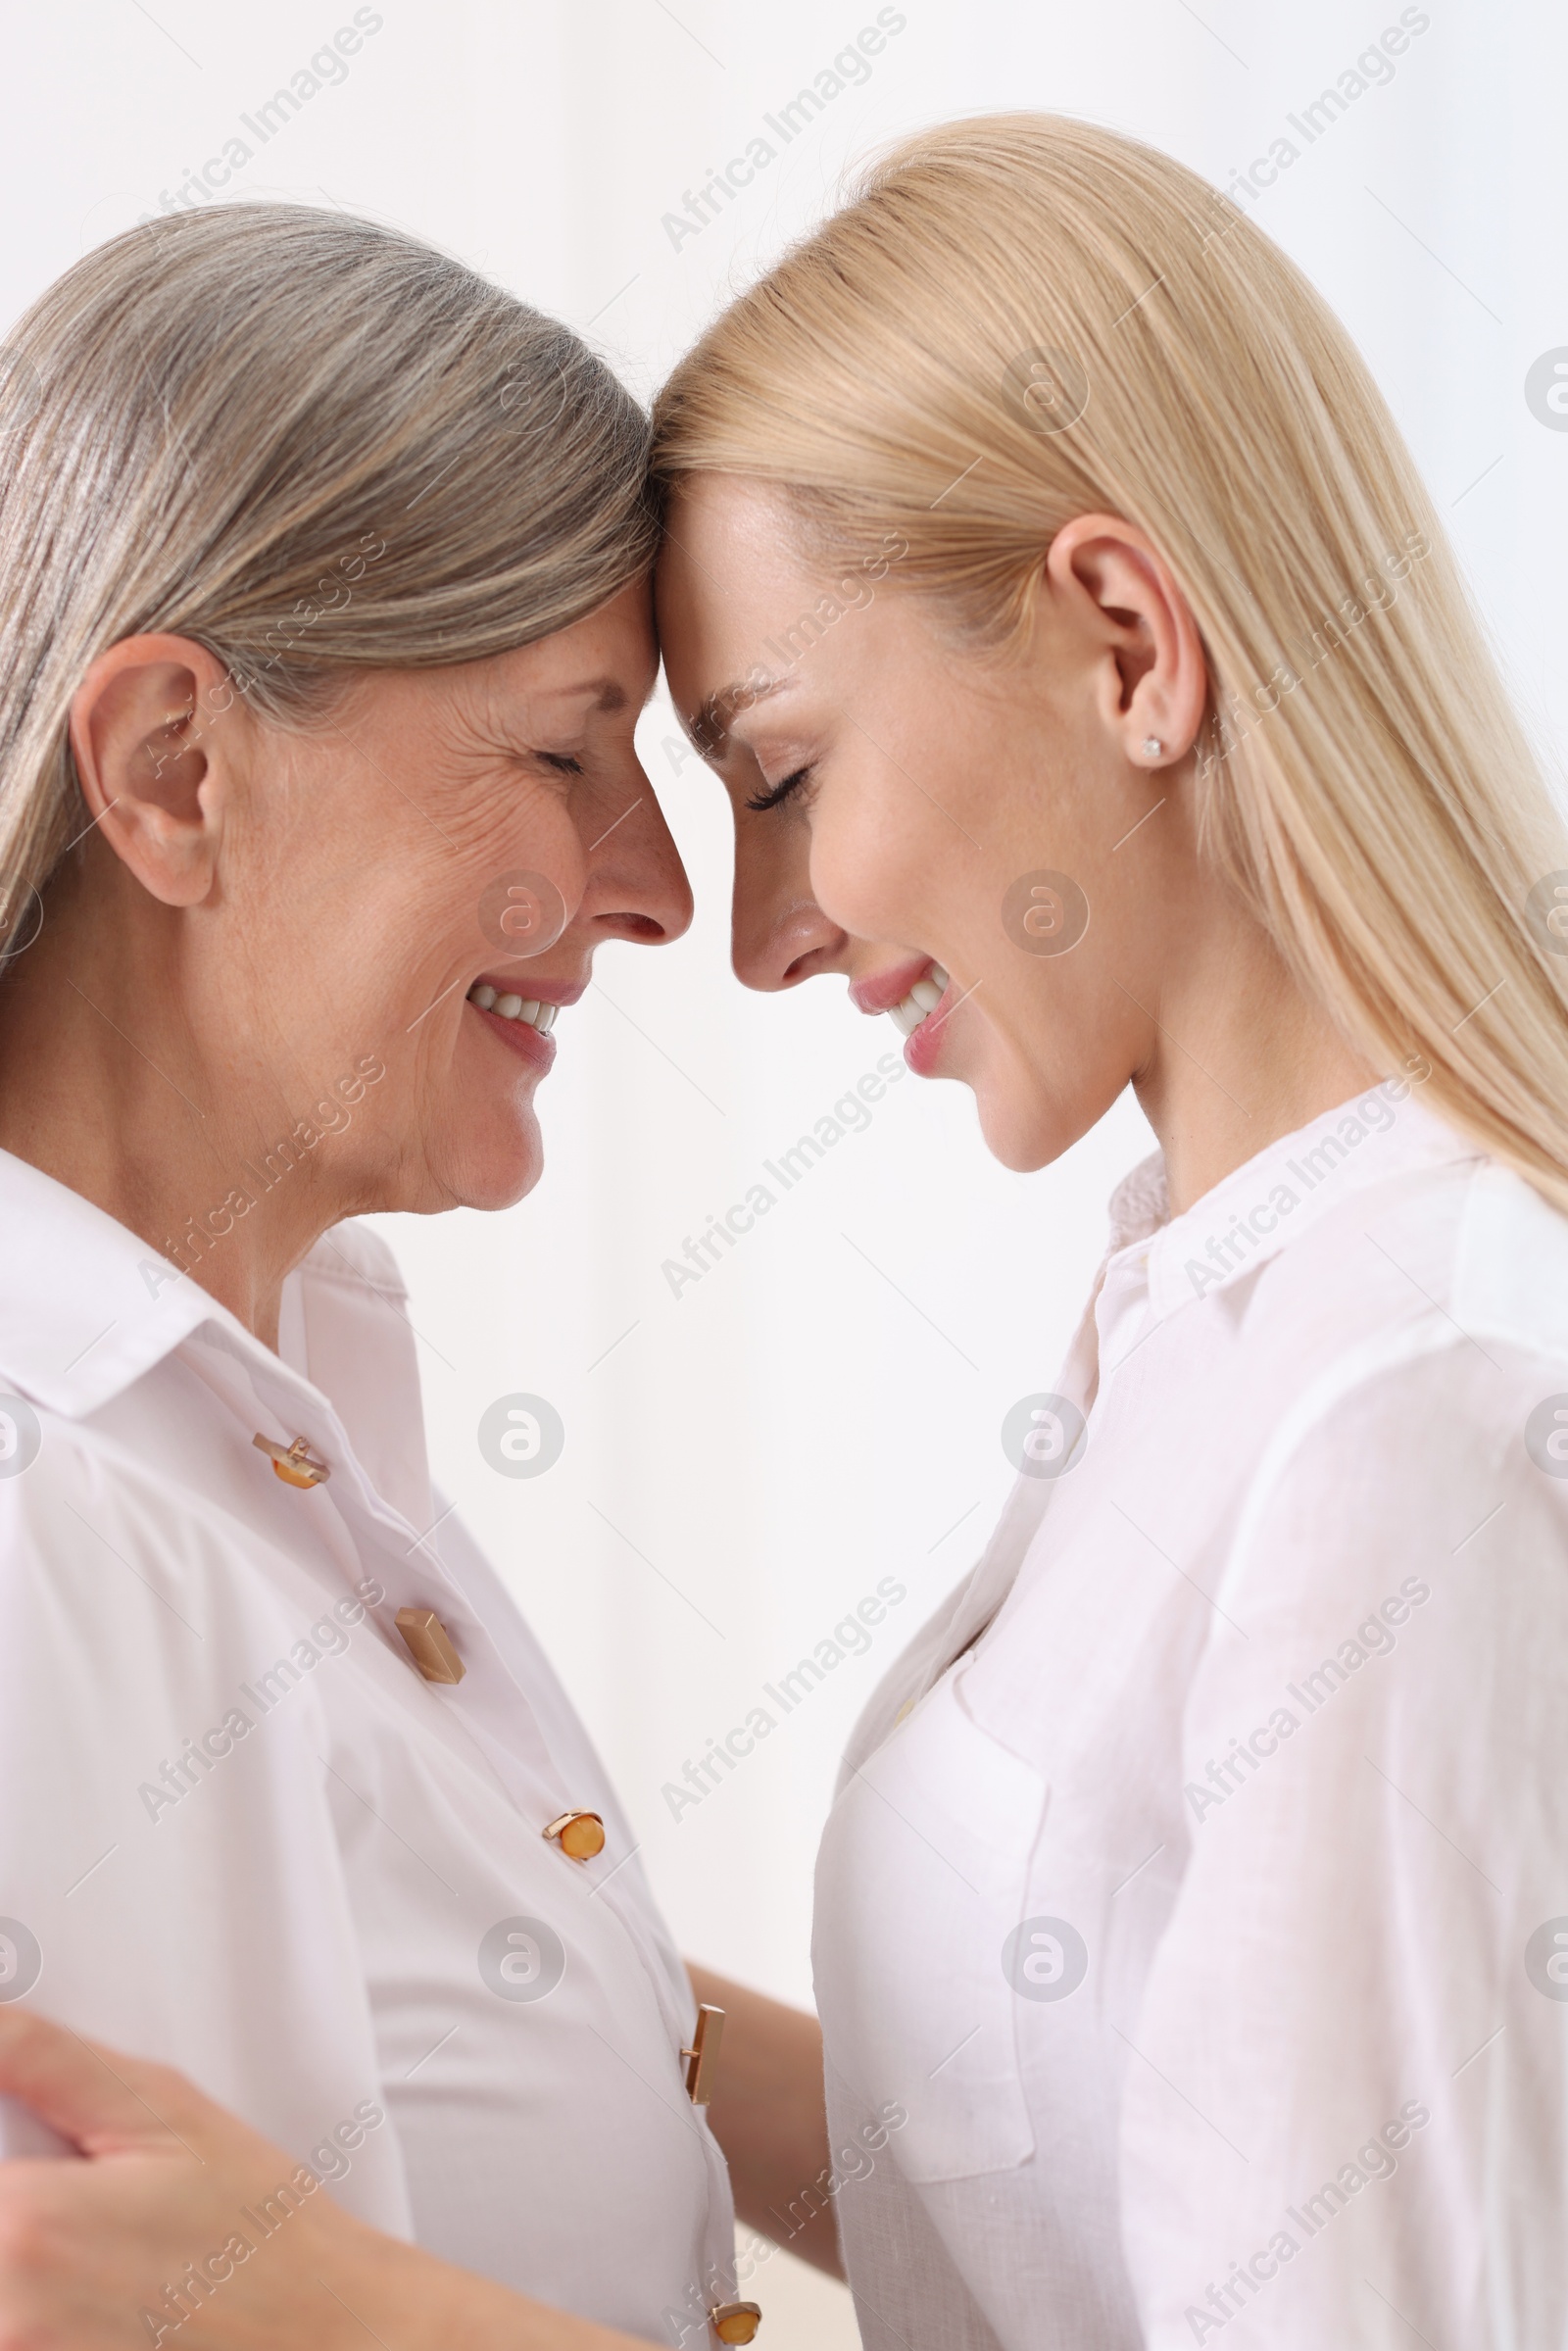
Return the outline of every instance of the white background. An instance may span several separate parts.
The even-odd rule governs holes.
[[[660,1267],[899,1040],[852,1011],[837,982],[770,1001],[744,996],[727,973],[728,827],[718,787],[687,757],[662,701],[646,719],[643,756],[694,876],[698,920],[672,950],[611,949],[587,1000],[559,1023],[560,1062],[543,1098],[550,1166],[533,1198],[504,1216],[384,1220],[412,1279],[435,1465],[549,1642],[625,1794],[658,1890],[691,1952],[795,2000],[808,2001],[810,1863],[843,1737],[884,1664],[971,1560],[1009,1482],[998,1427],[1017,1396],[1049,1386],[1101,1248],[1104,1193],[1149,1142],[1129,1102],[1054,1169],[1017,1179],[986,1159],[966,1096],[907,1079],[704,1281],[673,1298]],[[1529,363],[1568,338],[1562,242],[1563,14],[1535,0],[1433,0],[1390,85],[1370,89],[1309,148],[1286,125],[1399,15],[1390,0],[1320,0],[1308,10],[1250,0],[1135,0],[1073,9],[1009,0],[912,0],[865,83],[840,94],[717,220],[675,246],[662,220],[876,17],[872,0],[797,0],[788,11],[682,0],[387,0],[360,55],[238,173],[232,190],[361,210],[440,244],[588,333],[645,395],[718,304],[828,206],[854,161],[893,134],[955,113],[1022,107],[1079,112],[1160,144],[1222,184],[1283,133],[1304,151],[1251,210],[1312,274],[1368,355],[1454,534],[1528,717],[1549,746],[1566,715],[1560,543],[1568,437],[1536,421],[1522,396]],[[12,0],[1,174],[0,318],[8,319],[85,248],[135,220],[232,136],[352,16],[333,0],[219,8],[206,0],[105,0],[24,10]],[[676,1821],[661,1790],[886,1577],[907,1588],[868,1655],[842,1664],[727,1781]],[[505,1481],[479,1455],[475,1424],[492,1399],[520,1391],[551,1398],[568,1433],[562,1461],[539,1481]],[[774,2312],[771,2348],[835,2340],[844,2319],[824,2303],[808,2318]]]

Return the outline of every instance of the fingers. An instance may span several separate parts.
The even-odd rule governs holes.
[[[177,2072],[125,2057],[90,2042],[68,2028],[16,2006],[0,2007],[0,2092],[20,2099],[62,2136],[89,2155],[188,2144],[206,2103]]]

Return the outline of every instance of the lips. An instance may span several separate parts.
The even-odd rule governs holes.
[[[858,1008],[867,1014],[888,1013],[905,1040],[904,1059],[911,1070],[922,1076],[934,1076],[945,1045],[947,1018],[964,998],[958,997],[942,1011],[953,986],[949,973],[931,958],[919,956],[853,981],[849,993]]]
[[[936,1005],[923,1012],[914,1027],[906,1034],[904,1056],[906,1066],[916,1075],[929,1078],[941,1074],[939,1066],[949,1042],[951,1014],[965,998],[952,994],[949,982]],[[939,970],[932,977],[947,982],[947,975]],[[894,1015],[896,1020],[906,1008],[907,1001]]]
[[[937,968],[930,956],[916,956],[852,981],[849,991],[851,1000],[860,1012],[872,1015],[889,1012],[906,1002],[916,984]]]
[[[533,981],[540,994],[526,997],[503,974],[499,979],[481,978],[467,991],[467,1001],[478,1015],[508,1049],[541,1074],[551,1070],[558,1047],[550,1032],[563,1005],[577,1002],[587,983]]]

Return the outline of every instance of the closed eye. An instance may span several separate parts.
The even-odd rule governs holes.
[[[755,812],[763,813],[778,808],[797,793],[809,779],[813,771],[812,764],[807,763],[785,777],[777,784],[747,800],[746,807]]]
[[[579,776],[584,772],[581,762],[575,756],[547,752],[538,752],[534,756],[545,765],[562,774]]]

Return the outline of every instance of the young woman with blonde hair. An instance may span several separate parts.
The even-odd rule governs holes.
[[[1568,1563],[1568,852],[1425,493],[1357,353],[1297,269],[1248,221],[1168,158],[1081,123],[1021,117],[948,126],[897,150],[854,202],[730,308],[677,370],[656,415],[655,468],[667,497],[660,631],[673,697],[737,803],[736,968],[763,987],[844,969],[862,1010],[898,1012],[913,1069],[969,1084],[992,1151],[1020,1169],[1054,1158],[1132,1084],[1162,1147],[1112,1201],[1110,1249],[1065,1369],[1003,1430],[1023,1474],[988,1554],[888,1678],[853,1738],[818,1866],[815,1963],[834,2142],[884,2099],[908,2108],[886,2161],[839,2196],[841,2231],[868,2346],[1132,2345],[1556,2341],[1568,2320],[1565,2138]],[[893,553],[884,590],[857,610],[856,581]],[[815,642],[781,653],[783,628],[814,612]]]
[[[736,968],[765,988],[845,971],[860,1010],[898,1018],[911,1068],[969,1084],[992,1151],[1020,1169],[1054,1157],[1133,1085],[1161,1146],[1113,1200],[1110,1248],[1064,1368],[1008,1420],[1019,1484],[982,1561],[894,1668],[854,1737],[819,1865],[815,1956],[834,2147],[890,2107],[906,2118],[859,2177],[831,2182],[865,2341],[877,2351],[1260,2344],[1556,2341],[1568,2317],[1564,2004],[1568,1989],[1565,1492],[1568,1469],[1568,852],[1425,493],[1356,352],[1297,269],[1246,220],[1169,158],[1083,123],[1023,116],[947,126],[892,153],[853,202],[730,308],[678,369],[657,413],[654,468],[666,505],[659,617],[673,696],[736,805]],[[34,2040],[24,2060],[73,2113],[93,2103],[74,2059]],[[779,2091],[752,2126],[757,2146],[804,2146],[808,2100]],[[754,2205],[760,2156],[735,2140],[737,2201]]]

